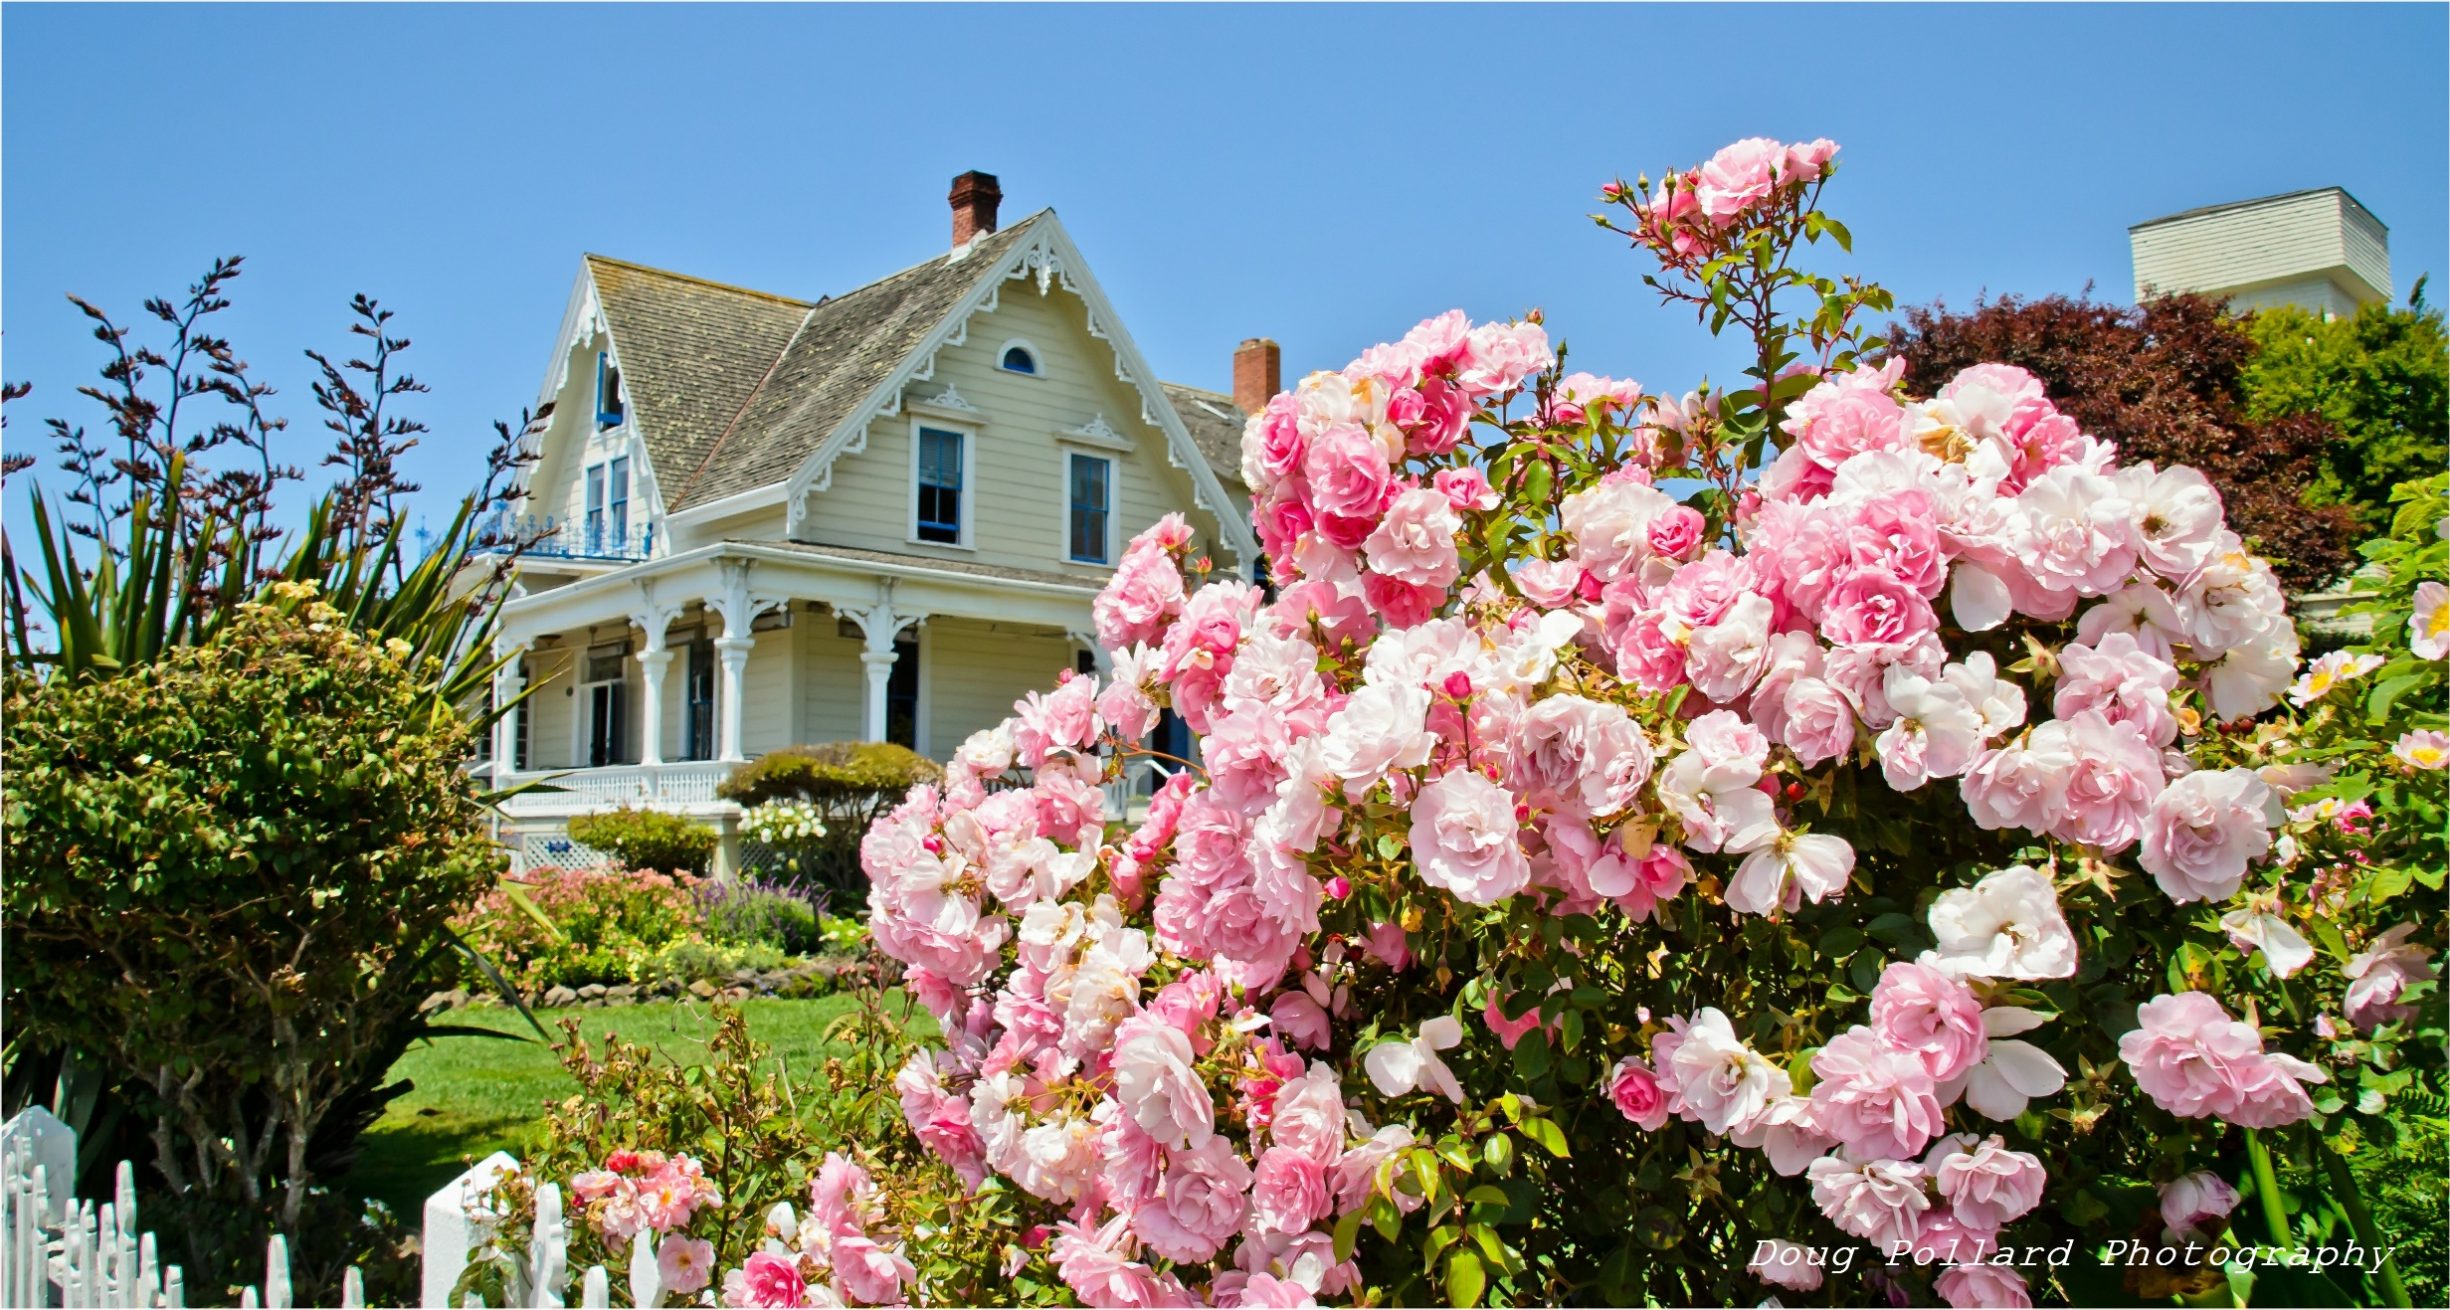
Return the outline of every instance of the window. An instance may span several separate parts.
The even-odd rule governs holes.
[[[628,458],[615,458],[609,463],[608,527],[609,533],[608,544],[617,551],[626,546],[627,513],[629,497],[629,481]]]
[[[1011,372],[1032,375],[1036,375],[1038,371],[1034,357],[1028,348],[1020,345],[1012,345],[1005,350],[1001,358],[1001,368]]]
[[[1103,457],[1074,452],[1068,454],[1068,557],[1075,562],[1108,563],[1113,461]]]
[[[521,702],[512,712],[514,717],[513,770],[524,771],[530,769],[530,744],[532,723],[535,717],[535,708],[532,702]],[[518,673],[523,685],[530,675],[528,663],[523,658],[518,664]]]
[[[605,496],[606,486],[604,465],[591,465],[585,471],[586,482],[584,526],[584,549],[591,554],[600,550],[604,540]]]
[[[588,713],[586,763],[588,767],[602,767],[625,762],[627,645],[618,644],[591,648],[585,657],[585,701]]]
[[[920,686],[920,650],[916,635],[906,632],[897,636],[895,643],[895,660],[891,667],[887,688],[886,721],[888,741],[913,750],[918,750],[917,726]]]
[[[600,352],[598,359],[596,407],[599,429],[608,428],[618,425],[624,417],[620,374],[617,367],[610,364],[608,354]]]
[[[921,541],[960,545],[962,538],[961,504],[964,478],[964,438],[963,433],[923,426],[918,430],[916,538]]]
[[[708,760],[714,757],[716,694],[716,657],[712,639],[701,637],[689,643],[685,691],[686,719],[683,757],[692,760]]]

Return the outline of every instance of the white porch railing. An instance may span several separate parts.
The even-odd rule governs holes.
[[[736,761],[690,761],[650,765],[630,765],[568,770],[532,770],[508,775],[500,785],[509,786],[536,781],[558,790],[534,790],[511,797],[503,808],[512,816],[530,813],[566,813],[573,809],[596,808],[606,805],[707,804],[718,800],[714,789],[741,764]]]

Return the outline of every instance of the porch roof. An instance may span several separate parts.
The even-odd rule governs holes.
[[[694,601],[738,616],[743,631],[750,616],[795,601],[817,601],[845,614],[884,608],[907,619],[941,616],[1031,624],[1084,633],[1092,630],[1091,604],[1103,584],[1079,577],[900,553],[788,541],[724,541],[658,560],[646,561],[511,600],[504,608],[503,639],[510,644],[577,626],[625,620],[644,625],[660,614],[668,620]]]

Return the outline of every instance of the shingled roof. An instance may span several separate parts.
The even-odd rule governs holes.
[[[666,499],[668,509],[700,504],[787,479],[883,380],[891,374],[1038,220],[1036,215],[973,242],[964,258],[938,257],[814,306],[775,363],[770,376],[707,457],[681,480],[678,496]]]
[[[1249,494],[1241,476],[1241,443],[1247,416],[1228,395],[1172,382],[1161,382],[1161,387],[1183,422],[1193,441],[1228,491],[1245,498]]]
[[[629,397],[668,499],[680,480],[704,463],[718,436],[737,415],[813,307],[811,302],[758,292],[591,254],[584,259],[607,324],[613,331]]]

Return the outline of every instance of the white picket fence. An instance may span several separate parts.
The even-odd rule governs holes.
[[[138,1230],[133,1168],[123,1160],[117,1168],[114,1198],[99,1204],[73,1196],[77,1151],[74,1131],[40,1106],[15,1115],[0,1131],[0,1306],[10,1310],[101,1310],[107,1306],[167,1310],[188,1304],[181,1269],[159,1264],[155,1235]],[[473,1257],[491,1241],[483,1215],[471,1206],[495,1180],[518,1167],[514,1157],[497,1151],[437,1191],[425,1204],[420,1305],[431,1310],[450,1310],[450,1292]],[[536,1213],[526,1255],[507,1280],[512,1294],[506,1310],[569,1306],[568,1234],[559,1186],[546,1182],[536,1188]],[[268,1243],[265,1278],[260,1286],[243,1288],[238,1304],[246,1310],[287,1310],[294,1305],[285,1237],[275,1234]],[[653,1241],[633,1242],[628,1281],[634,1306],[661,1306],[663,1289]],[[581,1275],[578,1305],[591,1310],[610,1306],[611,1278],[600,1264]],[[362,1272],[352,1267],[345,1274],[340,1305],[347,1310],[365,1306]],[[484,1307],[484,1301],[470,1294],[459,1307]]]

